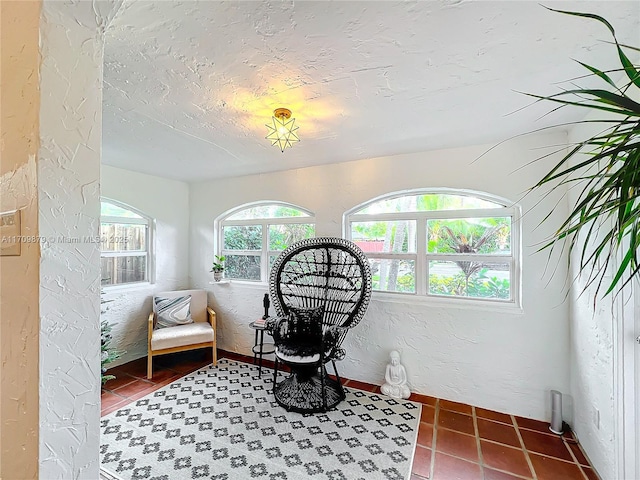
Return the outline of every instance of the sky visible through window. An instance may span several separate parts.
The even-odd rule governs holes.
[[[132,218],[142,219],[143,217],[131,211],[111,203],[102,200],[101,205],[101,216]]]

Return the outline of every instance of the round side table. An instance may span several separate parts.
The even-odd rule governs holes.
[[[263,355],[266,355],[275,353],[275,344],[270,342],[264,343],[264,334],[266,330],[266,325],[256,325],[254,321],[249,324],[250,328],[254,329],[255,333],[254,340],[254,345],[252,349],[254,360],[254,366],[258,361],[259,371],[258,369],[260,378],[263,359]]]

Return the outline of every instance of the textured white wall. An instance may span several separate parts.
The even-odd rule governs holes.
[[[147,355],[147,319],[152,307],[151,298],[155,292],[188,288],[189,213],[189,186],[185,183],[103,165],[101,171],[101,196],[125,203],[156,220],[155,241],[155,283],[137,286],[108,288],[104,289],[104,298],[111,301],[103,306],[107,308],[101,317],[112,324],[113,346],[126,353],[111,365],[115,366]]]
[[[539,419],[550,418],[549,389],[569,391],[568,306],[564,301],[566,257],[553,260],[561,272],[549,280],[545,272],[547,255],[534,253],[552,229],[549,225],[537,227],[541,219],[552,209],[552,220],[567,209],[565,202],[556,195],[544,198],[537,194],[525,196],[520,203],[523,208],[523,311],[471,308],[453,302],[446,306],[399,299],[396,303],[373,298],[365,319],[346,339],[348,355],[340,369],[346,377],[381,384],[389,350],[396,349],[401,352],[413,391]],[[318,236],[341,236],[342,212],[378,195],[404,189],[424,187],[450,187],[483,191],[517,201],[539,176],[554,157],[515,172],[517,168],[546,152],[536,147],[565,144],[567,135],[555,134],[510,141],[473,163],[489,147],[474,147],[410,154],[192,184],[191,191],[191,266],[192,286],[210,290],[210,302],[219,312],[219,347],[249,355],[254,336],[246,324],[262,313],[262,296],[267,290],[267,285],[249,285],[236,282],[211,285],[208,268],[213,256],[213,221],[224,211],[247,202],[266,200],[283,200],[316,212]]]
[[[97,236],[99,226],[99,182],[101,135],[101,101],[103,33],[119,2],[74,2],[44,1],[42,9],[40,36],[42,61],[40,73],[41,102],[40,115],[40,146],[38,162],[39,235],[52,241],[41,244],[40,279],[40,344],[39,403],[40,424],[39,451],[39,479],[98,479],[98,465],[100,398],[100,343],[99,326],[100,256],[99,244],[84,241],[83,236]]]
[[[573,397],[574,407],[572,425],[587,455],[603,479],[615,479],[615,427],[616,421],[614,411],[613,322],[617,320],[611,297],[600,299],[594,310],[593,301],[595,292],[592,287],[583,293],[585,277],[579,279],[572,285],[570,314],[571,322],[571,371],[571,393]],[[599,426],[594,422],[595,410],[599,411]]]
[[[617,478],[616,468],[615,435],[616,424],[614,398],[614,331],[613,324],[620,321],[617,316],[620,311],[613,304],[613,296],[601,297],[606,288],[602,291],[594,308],[595,287],[584,290],[587,277],[578,275],[579,252],[574,252],[571,264],[571,274],[575,279],[570,290],[570,330],[571,354],[570,358],[571,392],[574,403],[572,425],[591,462],[603,479]],[[589,128],[579,127],[572,130],[569,135],[569,142],[583,141],[586,136],[598,132],[599,128]],[[573,203],[576,199],[576,190],[569,190],[569,200]],[[597,409],[600,417],[599,426],[593,421]],[[607,286],[612,276],[608,276],[604,281]]]

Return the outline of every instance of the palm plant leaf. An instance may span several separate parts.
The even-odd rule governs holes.
[[[639,89],[640,87],[640,73],[628,58],[622,49],[616,38],[613,26],[606,20],[602,17],[594,14],[559,10],[547,7],[544,7],[552,11],[559,13],[576,16],[594,19],[606,25],[613,37],[621,63],[626,71],[629,78]],[[637,50],[637,47],[632,49]]]
[[[608,88],[572,88],[550,95],[526,94],[539,101],[556,103],[561,107],[585,108],[593,112],[607,112],[608,118],[584,120],[573,125],[598,123],[604,125],[604,130],[572,146],[542,179],[531,188],[573,186],[578,188],[577,198],[569,214],[549,240],[540,249],[554,248],[560,241],[568,242],[570,255],[576,248],[580,253],[578,263],[579,271],[588,273],[585,289],[595,284],[597,296],[608,268],[613,268],[614,272],[605,294],[622,289],[634,278],[640,275],[640,267],[637,253],[640,246],[640,104],[633,99],[640,97],[640,69],[631,62],[624,49],[640,51],[637,47],[619,44],[613,27],[606,19],[594,14],[560,10],[544,7],[555,12],[595,20],[606,26],[612,36],[621,68],[607,72],[583,62],[577,62],[590,73],[586,77],[596,77],[604,82]],[[609,76],[616,72],[625,75],[627,80],[621,87]],[[542,222],[550,220],[548,215]]]
[[[582,62],[578,61],[579,64],[604,80],[614,88],[619,91],[618,87],[605,72],[598,70],[598,69],[591,66]]]

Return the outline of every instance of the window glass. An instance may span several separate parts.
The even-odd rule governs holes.
[[[521,271],[518,267],[520,259],[515,256],[519,240],[518,231],[514,229],[515,219],[519,217],[519,207],[506,201],[498,201],[485,194],[475,195],[467,191],[432,191],[424,190],[401,194],[390,194],[353,209],[345,215],[345,230],[348,238],[358,245],[369,258],[373,274],[373,289],[380,292],[444,298],[451,297],[515,303],[519,297],[518,282],[512,276]]]
[[[260,280],[260,255],[225,255],[225,266],[224,277],[232,279],[242,279],[256,281]]]
[[[474,196],[434,193],[430,194],[412,195],[400,196],[381,200],[370,204],[354,214],[373,214],[403,212],[414,212],[448,210],[483,209],[502,207],[502,205],[483,199]]]
[[[306,223],[294,224],[269,225],[269,250],[283,250],[292,244],[298,241],[315,236],[315,225]]]
[[[489,218],[469,218],[450,220],[444,219],[428,220],[428,253],[447,253],[492,254],[499,253],[508,254],[512,251],[510,246],[511,238],[511,217],[493,217]]]
[[[223,227],[224,245],[224,249],[235,250],[260,250],[262,247],[262,225],[251,225],[249,226],[227,226]]]
[[[367,222],[353,222],[351,228],[352,240],[365,252],[416,252],[416,221],[405,220],[403,221]]]
[[[386,259],[370,259],[370,263],[372,274],[372,285],[374,290],[393,292],[415,293],[415,260],[402,260],[398,259],[394,260]]]
[[[139,224],[128,224],[102,223],[100,231],[101,243],[101,249],[103,252],[128,251],[142,251],[146,250],[146,240],[147,226]]]
[[[299,217],[309,217],[310,214],[299,209],[287,206],[276,204],[271,205],[263,205],[255,206],[235,212],[226,219],[231,220],[259,219],[274,218]]]
[[[153,260],[150,256],[151,232],[152,220],[128,207],[104,200],[101,203],[101,219],[100,230],[101,252],[101,285],[106,287],[116,285],[132,284],[150,281],[150,265]]]
[[[315,220],[313,214],[301,208],[292,205],[272,202],[258,205],[251,205],[245,208],[240,207],[218,220],[217,236],[220,248],[217,254],[225,256],[225,266],[224,277],[228,279],[267,282],[270,270],[280,252],[299,240],[315,237]]]
[[[509,263],[494,263],[467,261],[452,262],[448,261],[429,261],[429,293],[437,295],[455,296],[510,300],[511,296],[510,291],[511,281]]]
[[[147,260],[146,256],[119,256],[117,257],[101,257],[101,280],[102,285],[115,285],[142,282],[146,282]]]
[[[142,216],[132,211],[111,203],[102,200],[101,205],[101,216],[109,216],[116,217],[133,218],[142,219]]]

